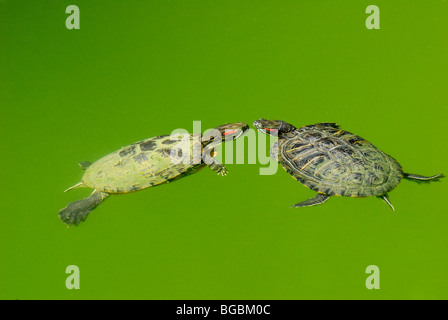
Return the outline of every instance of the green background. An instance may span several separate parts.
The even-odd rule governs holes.
[[[322,206],[292,210],[289,206],[314,195],[280,169],[276,175],[259,175],[260,164],[228,164],[229,176],[221,177],[207,169],[174,183],[106,200],[81,226],[66,228],[56,213],[69,202],[88,195],[90,190],[62,191],[79,181],[83,175],[76,162],[99,158],[134,141],[171,132],[175,128],[192,129],[192,120],[201,120],[203,129],[241,120],[250,124],[261,117],[285,120],[299,126],[321,122],[337,122],[344,129],[358,134],[399,160],[406,171],[426,175],[448,173],[447,164],[447,1],[233,1],[23,1],[1,0],[0,5],[0,60],[1,156],[0,299],[414,299],[448,299],[447,214],[447,180],[427,186],[405,181],[389,195],[397,212],[393,213],[380,199],[333,198]],[[365,26],[367,5],[376,4],[381,10],[381,30],[368,30]],[[65,8],[73,3],[80,7],[80,30],[67,30]],[[379,266],[381,290],[366,290],[366,266]],[[80,267],[80,290],[68,290],[65,286],[67,265]]]

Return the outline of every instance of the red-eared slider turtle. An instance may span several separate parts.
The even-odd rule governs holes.
[[[436,181],[444,176],[440,174],[427,177],[414,174],[403,173],[401,166],[395,159],[378,149],[370,143],[357,135],[340,129],[336,123],[320,123],[297,128],[290,124],[283,121],[261,119],[254,122],[254,126],[261,132],[279,137],[271,149],[271,157],[278,160],[282,167],[295,179],[318,193],[314,198],[296,204],[291,207],[302,207],[318,205],[328,200],[330,196],[363,197],[376,196],[382,199],[394,210],[392,205],[388,198],[387,193],[395,188],[403,178],[420,182]]]
[[[87,215],[103,201],[112,194],[122,194],[136,191],[170,182],[194,173],[206,166],[215,172],[222,175],[228,174],[226,168],[215,159],[214,148],[220,143],[238,138],[248,130],[249,126],[244,123],[235,123],[220,126],[204,135],[196,134],[179,134],[159,136],[136,142],[104,157],[92,164],[88,162],[80,163],[81,168],[86,170],[81,182],[65,191],[80,187],[89,187],[94,189],[93,193],[87,198],[70,203],[59,212],[60,219],[69,226],[72,224],[77,225],[86,219]]]

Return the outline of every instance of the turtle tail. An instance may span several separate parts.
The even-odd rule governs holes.
[[[106,193],[95,190],[89,197],[69,203],[67,206],[59,211],[59,216],[62,221],[67,224],[68,227],[73,224],[76,225],[85,220],[90,212],[93,210],[103,201],[110,195]]]
[[[440,181],[440,179],[445,177],[445,175],[443,174],[439,174],[432,176],[423,176],[415,174],[405,173],[404,174],[403,178],[420,183],[425,183],[436,182]]]

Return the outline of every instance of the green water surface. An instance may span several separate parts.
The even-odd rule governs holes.
[[[90,190],[62,191],[82,179],[79,161],[92,161],[133,142],[181,128],[192,130],[193,120],[200,121],[204,129],[230,122],[252,122],[262,117],[285,120],[297,126],[331,121],[365,138],[398,160],[406,171],[426,175],[447,171],[448,2],[444,1],[251,1],[23,1],[1,0],[0,7],[0,106],[1,150],[0,299],[448,299],[448,220],[447,203],[448,181],[425,185],[404,181],[389,196],[397,212],[393,213],[380,199],[331,198],[325,205],[291,210],[290,206],[315,194],[280,169],[275,175],[259,175],[260,164],[228,164],[229,176],[221,177],[207,169],[171,184],[108,199],[79,226],[66,228],[56,213],[69,202],[89,195]],[[373,3],[380,8],[380,30],[370,30],[365,27],[366,7]],[[67,30],[65,7],[73,4],[80,8],[80,30]],[[67,290],[65,270],[71,264],[80,269],[80,289]],[[380,289],[366,289],[366,269],[371,264],[380,269]]]

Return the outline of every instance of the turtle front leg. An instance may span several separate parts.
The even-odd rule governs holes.
[[[216,156],[216,153],[213,148],[205,148],[204,151],[203,160],[206,165],[213,171],[218,174],[223,176],[227,175],[228,171],[225,166],[217,161],[213,156]]]

